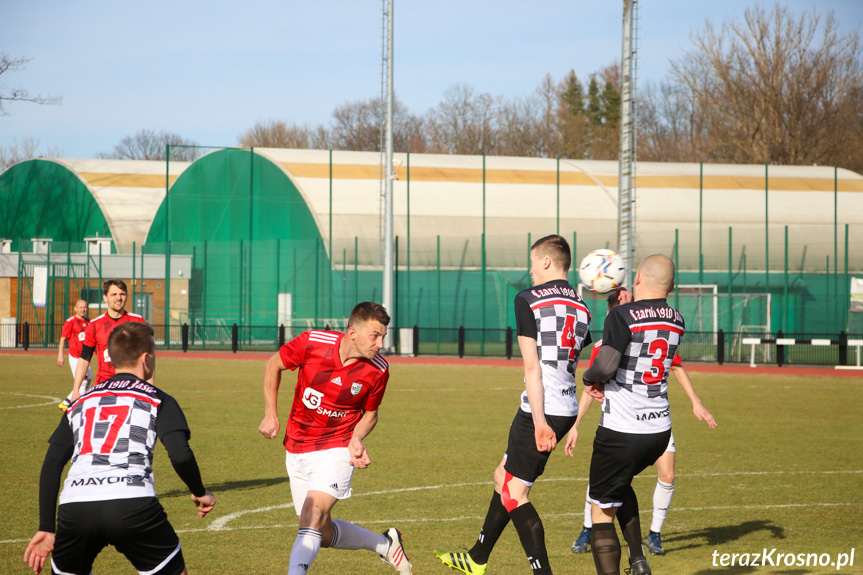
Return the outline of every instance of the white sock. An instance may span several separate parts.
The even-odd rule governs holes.
[[[589,493],[589,484],[588,486],[586,496],[585,504],[584,519],[584,529],[592,529],[591,501],[588,499]]]
[[[657,484],[654,493],[653,501],[654,507],[653,516],[650,530],[656,533],[660,533],[673,498],[674,490],[674,482],[667,484],[657,479]]]
[[[348,550],[365,549],[376,552],[381,555],[385,555],[389,548],[390,543],[389,539],[382,534],[373,532],[346,521],[334,519],[332,522],[334,530],[333,540],[330,547],[338,549]]]
[[[296,540],[291,551],[288,575],[305,575],[310,568],[314,560],[320,549],[322,536],[319,531],[309,528],[300,528],[298,532]]]

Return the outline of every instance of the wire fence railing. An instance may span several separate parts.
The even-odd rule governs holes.
[[[687,331],[677,352],[685,362],[736,363],[790,365],[821,365],[860,366],[863,353],[863,333],[775,333],[731,332]],[[187,325],[152,325],[157,348],[162,350],[239,352],[246,351],[275,351],[287,341],[310,329],[331,329],[342,330],[341,326],[311,326],[305,324],[293,326]],[[516,335],[514,329],[436,328],[415,326],[391,331],[392,345],[395,355],[500,358],[520,358]],[[58,344],[45,335],[60,332],[62,325],[25,324],[0,324],[0,349],[56,349]],[[601,331],[591,332],[594,340],[601,338]]]

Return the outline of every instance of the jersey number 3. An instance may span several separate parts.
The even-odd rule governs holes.
[[[101,440],[101,445],[98,449],[99,454],[110,454],[117,440],[119,433],[129,414],[131,407],[127,405],[94,406],[85,410],[84,417],[85,424],[80,455],[94,453],[94,444]],[[110,422],[109,428],[98,438],[93,435],[96,422]]]
[[[656,384],[661,382],[665,373],[665,361],[668,355],[668,349],[669,345],[667,340],[661,339],[655,339],[650,344],[648,350],[652,357],[652,363],[650,369],[643,374],[643,382],[647,384]]]

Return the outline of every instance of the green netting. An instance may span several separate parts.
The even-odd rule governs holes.
[[[193,255],[193,269],[190,284],[188,317],[193,324],[217,323],[247,325],[277,325],[279,293],[290,293],[293,319],[311,319],[325,317],[333,311],[322,307],[331,289],[330,261],[321,240],[321,236],[310,210],[294,184],[281,168],[250,150],[226,149],[210,153],[192,164],[174,183],[153,222],[146,245],[148,253],[165,253],[165,242],[169,241],[171,255]]]
[[[0,237],[12,239],[12,251],[23,251],[21,240],[29,240],[36,237],[51,238],[56,242],[80,242],[86,237],[96,236],[111,237],[107,221],[96,201],[84,183],[71,171],[57,162],[37,159],[19,163],[0,174]]]

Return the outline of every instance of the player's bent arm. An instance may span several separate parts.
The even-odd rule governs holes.
[[[278,417],[278,394],[280,386],[282,371],[286,369],[279,353],[275,353],[267,362],[265,369],[263,388],[265,405],[265,415],[259,427],[259,431],[268,439],[272,439],[276,437],[280,430],[280,423]]]
[[[61,336],[59,341],[58,348],[57,365],[62,368],[64,365],[64,352],[65,342],[67,338]]]
[[[702,404],[685,369],[682,365],[673,365],[670,369],[672,373],[680,384],[691,401],[694,415],[701,421],[707,422],[710,428],[715,428],[717,425],[712,415]]]
[[[92,359],[94,348],[89,346],[83,345],[81,355],[77,363],[75,375],[73,383],[72,397],[72,401],[74,401],[80,396],[79,389],[85,378]]]
[[[589,386],[603,383],[612,379],[618,368],[622,354],[617,350],[608,345],[603,345],[600,349],[595,359],[588,369],[583,373],[583,379],[585,386]]]
[[[186,431],[181,430],[167,432],[160,438],[167,452],[173,468],[182,481],[186,484],[192,494],[198,497],[203,497],[206,492],[194,453],[189,445]]]
[[[358,422],[354,429],[348,446],[351,457],[351,465],[361,469],[369,466],[370,462],[370,458],[363,441],[371,432],[377,424],[378,418],[378,410],[366,411]]]
[[[565,446],[565,453],[570,456],[573,456],[573,450],[576,444],[578,436],[578,427],[583,418],[586,414],[595,399],[585,390],[582,393],[579,400],[578,413],[576,420],[574,424],[568,433],[567,440]]]

